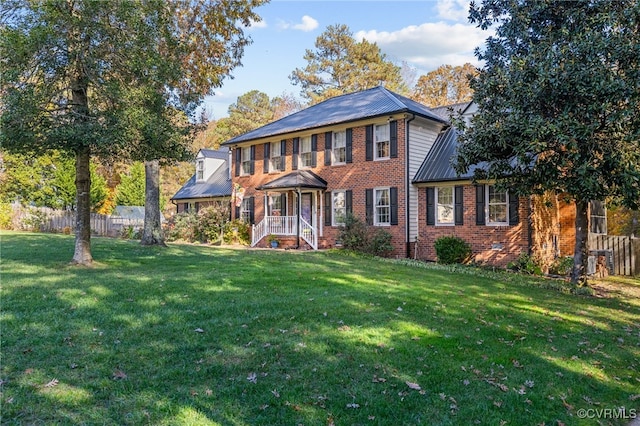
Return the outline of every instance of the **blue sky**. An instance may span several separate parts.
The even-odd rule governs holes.
[[[467,22],[468,0],[423,0],[405,1],[333,0],[317,1],[295,0],[273,0],[255,10],[263,19],[246,30],[254,42],[244,50],[243,65],[232,72],[234,79],[225,79],[223,86],[215,90],[215,96],[206,98],[205,107],[213,120],[227,116],[228,106],[236,101],[238,97],[252,90],[262,91],[272,98],[288,92],[300,98],[300,87],[291,84],[289,76],[295,68],[302,68],[307,64],[303,57],[306,49],[315,50],[315,40],[329,25],[347,24],[357,40],[364,38],[376,43],[389,59],[399,64],[404,60],[415,69],[417,78],[443,64],[460,65],[469,62],[479,65],[473,54],[474,47],[482,46],[488,34]]]

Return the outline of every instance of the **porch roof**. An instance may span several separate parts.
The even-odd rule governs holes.
[[[314,189],[327,189],[327,182],[316,174],[308,170],[298,170],[273,180],[256,188],[259,190],[280,189],[295,189],[299,188]]]

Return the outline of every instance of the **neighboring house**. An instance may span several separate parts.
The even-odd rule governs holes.
[[[201,149],[196,156],[195,165],[195,173],[183,187],[170,199],[176,206],[176,213],[187,212],[197,212],[202,208],[218,204],[229,204],[232,192],[232,185],[229,167],[229,152],[228,148],[222,148],[217,150],[205,149]]]
[[[427,107],[381,87],[332,98],[223,143],[232,150],[232,173],[234,185],[238,187],[233,217],[243,217],[253,225],[252,245],[267,246],[265,236],[275,233],[291,246],[306,245],[314,249],[335,246],[344,216],[349,212],[364,219],[370,224],[387,230],[392,236],[395,256],[407,257],[418,233],[418,188],[410,183],[441,130],[447,125],[447,120],[430,111]]]

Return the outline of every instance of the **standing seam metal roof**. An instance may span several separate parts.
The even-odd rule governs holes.
[[[390,91],[381,86],[375,88],[334,97],[246,133],[231,139],[221,145],[227,145],[290,133],[303,130],[311,129],[369,118],[403,112],[408,112],[442,123],[447,123],[445,119],[432,112],[429,108],[410,99]]]

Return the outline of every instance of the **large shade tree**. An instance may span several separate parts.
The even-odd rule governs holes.
[[[588,210],[590,200],[618,199],[628,206],[637,208],[640,203],[640,58],[640,4],[635,0],[598,0],[570,2],[492,0],[470,7],[470,21],[485,29],[494,25],[496,32],[476,54],[485,64],[478,77],[471,83],[478,111],[468,128],[460,123],[463,132],[456,162],[458,171],[463,173],[471,165],[486,161],[487,166],[475,177],[493,179],[521,194],[539,193],[550,191],[567,194],[577,204],[576,235],[572,280],[577,283],[586,281]]]
[[[338,95],[367,89],[383,84],[391,90],[402,93],[407,89],[402,76],[401,69],[386,58],[376,43],[370,43],[365,39],[357,41],[347,25],[330,25],[316,40],[315,45],[316,51],[306,49],[304,57],[308,64],[303,68],[296,68],[290,76],[291,83],[301,86],[301,94],[313,104]]]
[[[478,74],[477,68],[468,62],[461,66],[443,65],[428,73],[420,76],[410,96],[414,100],[430,107],[435,107],[448,105],[470,101],[472,97],[473,92],[470,86],[470,79]]]
[[[130,131],[127,120],[122,120],[127,94],[133,88],[160,92],[169,105],[178,109],[188,109],[213,90],[240,60],[244,46],[250,41],[241,29],[259,18],[252,11],[262,0],[239,1],[192,0],[115,2],[97,0],[55,1],[6,0],[0,6],[0,15],[3,20],[0,30],[0,61],[3,65],[0,81],[2,99],[0,141],[5,149],[37,151],[55,148],[75,155],[77,211],[75,249],[72,262],[80,264],[91,264],[90,235],[90,184],[89,163],[92,155],[113,153],[114,149],[135,141],[136,131]],[[150,114],[158,113],[154,106],[146,106]]]

